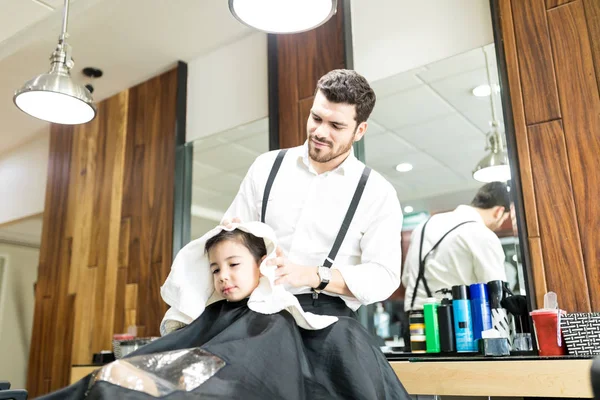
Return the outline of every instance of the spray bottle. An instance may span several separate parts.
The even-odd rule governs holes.
[[[468,293],[468,287],[464,285],[452,286],[453,307],[454,315],[454,326],[456,342],[456,352],[476,352],[477,350],[476,343],[473,336],[473,328],[471,310]]]

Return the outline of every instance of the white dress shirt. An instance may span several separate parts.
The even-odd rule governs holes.
[[[308,156],[308,144],[301,146],[289,149],[282,163],[269,195],[265,222],[273,228],[282,249],[290,261],[300,265],[313,266],[322,265],[332,247],[365,166],[352,154],[337,168],[319,175],[310,164]],[[327,295],[341,297],[349,308],[355,310],[364,305],[387,299],[400,286],[402,213],[395,189],[377,171],[372,171],[353,219],[332,268],[339,270],[354,297],[334,294],[324,290]],[[269,174],[279,151],[271,151],[258,157],[248,171],[233,202],[225,214],[226,218],[239,217],[243,221],[260,221],[263,195]],[[288,288],[293,294],[310,293],[310,287]]]
[[[453,211],[432,216],[426,227],[423,247],[422,258],[426,255],[443,235],[462,222],[471,221],[476,222],[464,224],[447,235],[434,252],[427,258],[424,274],[430,289],[434,297],[441,298],[440,294],[433,294],[438,290],[444,288],[450,288],[455,285],[469,285],[475,283],[486,283],[493,280],[507,281],[504,265],[505,255],[500,240],[494,232],[486,227],[481,216],[474,208],[464,205],[460,205]],[[406,288],[405,305],[405,310],[410,310],[412,297],[419,270],[419,248],[423,223],[413,231],[409,248],[406,257],[402,281]],[[418,288],[414,309],[421,309],[427,296],[425,288],[421,281]]]

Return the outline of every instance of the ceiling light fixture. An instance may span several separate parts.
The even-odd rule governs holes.
[[[68,36],[67,27],[69,4],[69,0],[64,0],[64,6],[62,31],[56,48],[51,57],[51,67],[49,72],[42,74],[27,82],[15,93],[13,100],[16,106],[24,112],[32,116],[49,122],[61,124],[81,124],[91,121],[96,115],[96,109],[90,91],[82,85],[73,82],[70,75],[70,71],[74,65],[71,55],[71,48],[66,41]]]
[[[336,13],[337,7],[337,0],[229,0],[229,8],[232,15],[242,23],[246,25],[264,32],[271,33],[295,33],[307,31],[315,28],[325,23]]]
[[[480,85],[476,87],[472,90],[473,95],[477,97],[485,97],[490,95],[491,93],[491,89],[490,85],[486,84],[482,85]]]
[[[409,163],[403,163],[399,164],[395,167],[396,171],[401,172],[408,172],[412,170],[413,169],[413,165]]]
[[[486,136],[488,144],[485,149],[491,152],[483,158],[476,166],[473,172],[473,178],[478,181],[487,183],[496,181],[505,182],[511,179],[511,173],[507,154],[505,146],[503,142],[503,136],[499,130],[499,122],[497,122],[494,98],[494,93],[490,93],[490,100],[492,115],[492,130]],[[486,66],[489,85],[491,88],[492,84],[486,48],[483,48],[486,61]]]
[[[412,213],[414,210],[415,209],[411,206],[405,206],[404,208],[404,212],[407,213]]]

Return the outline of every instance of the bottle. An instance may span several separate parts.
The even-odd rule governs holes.
[[[437,310],[440,341],[440,352],[452,352],[456,351],[455,342],[454,323],[452,301],[451,299],[444,297],[441,301],[441,303]],[[452,293],[449,289],[445,288],[438,291],[444,294]]]
[[[423,309],[425,326],[426,342],[426,349],[427,353],[440,353],[440,335],[439,331],[437,310],[439,305],[435,298],[428,298],[425,302]]]
[[[410,345],[411,353],[425,353],[427,349],[426,344],[425,326],[423,310],[413,310],[409,312]]]
[[[464,285],[452,286],[453,307],[454,317],[454,327],[456,343],[456,352],[472,352],[476,351],[475,342],[473,339],[473,330],[470,303],[468,297],[468,287]]]
[[[388,313],[384,309],[382,303],[377,303],[375,312],[374,317],[374,323],[377,335],[384,339],[390,337],[389,329],[390,321],[390,317]]]
[[[473,328],[473,337],[475,341],[482,338],[482,331],[492,329],[491,315],[489,301],[488,302],[487,285],[484,283],[476,283],[470,285],[469,289]]]

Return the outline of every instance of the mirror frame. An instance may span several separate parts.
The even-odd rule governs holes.
[[[504,46],[501,29],[500,19],[499,0],[490,0],[490,7],[499,80],[501,99],[505,128],[505,135],[507,143],[507,151],[511,170],[512,196],[514,201],[521,257],[528,300],[529,312],[537,308],[533,274],[532,270],[525,213],[524,202],[520,172],[520,162],[518,155],[515,129],[511,99],[511,95],[508,83],[508,77]],[[536,346],[535,336],[532,331],[532,337],[535,350]],[[532,322],[530,317],[530,326],[533,327]]]

